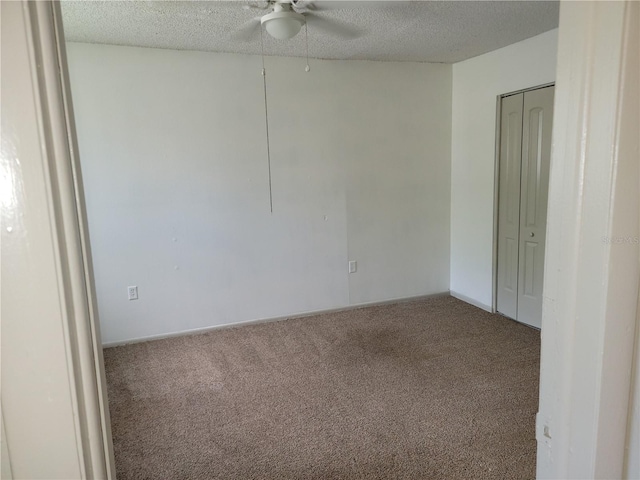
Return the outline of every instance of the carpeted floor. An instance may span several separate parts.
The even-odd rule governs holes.
[[[208,333],[105,349],[105,357],[118,479],[360,479],[535,478],[535,417],[538,402],[539,332],[474,307],[448,296],[414,302],[375,307],[214,331]]]

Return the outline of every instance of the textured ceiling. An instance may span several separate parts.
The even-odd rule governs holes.
[[[313,3],[318,10],[307,13],[317,21],[309,21],[308,32],[309,55],[314,58],[441,62],[452,63],[479,55],[556,28],[558,24],[558,1],[396,1],[362,2],[318,1]],[[62,5],[65,33],[68,41],[188,50],[256,54],[261,52],[259,29],[255,29],[241,38],[236,37],[238,30],[252,19],[268,12],[248,7],[248,1],[64,1]],[[304,56],[306,52],[304,30],[291,40],[276,40],[264,34],[265,55]],[[343,38],[335,33],[336,27],[349,25],[356,38]],[[252,5],[265,6],[265,2]]]

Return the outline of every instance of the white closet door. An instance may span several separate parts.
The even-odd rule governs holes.
[[[541,324],[543,278],[549,174],[554,94],[554,86],[541,89],[524,92],[521,182],[519,262],[517,320],[524,323],[540,328]]]
[[[518,273],[520,226],[520,214],[522,143],[523,93],[502,98],[501,111],[501,121],[499,163],[499,195],[498,218],[498,260],[497,311],[513,319],[517,318],[518,300]]]

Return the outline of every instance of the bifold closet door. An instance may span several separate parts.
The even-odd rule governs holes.
[[[541,327],[543,277],[552,124],[554,87],[547,87],[507,97],[502,100],[499,162],[498,247],[498,263],[497,310],[504,315],[535,327]]]
[[[554,86],[526,92],[524,93],[522,151],[521,180],[519,262],[517,320],[539,328],[541,327],[544,262],[551,141],[553,110]]]
[[[518,298],[518,272],[520,229],[520,209],[522,146],[523,93],[503,98],[501,108],[499,166],[498,244],[497,301],[497,311],[513,319],[517,318]]]

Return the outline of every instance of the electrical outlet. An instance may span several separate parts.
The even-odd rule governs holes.
[[[138,287],[136,286],[130,286],[127,288],[128,294],[128,299],[131,300],[137,300],[138,298]]]
[[[348,269],[349,273],[356,273],[357,269],[357,261],[349,261],[348,264]]]

